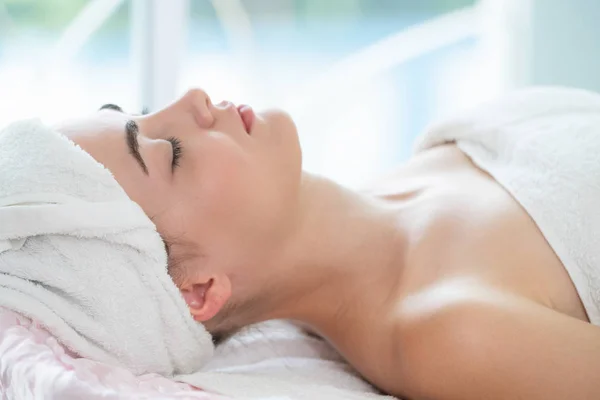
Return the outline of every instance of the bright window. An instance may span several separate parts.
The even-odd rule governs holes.
[[[202,86],[216,99],[227,99],[258,108],[276,106],[286,108],[297,121],[304,150],[305,168],[334,178],[353,187],[406,158],[415,137],[432,118],[486,98],[487,90],[479,75],[481,57],[478,52],[474,0],[86,0],[4,0],[0,6],[0,125],[15,119],[36,115],[50,121],[92,112],[106,101],[122,105],[127,111],[136,112],[143,106],[154,108],[167,103],[190,86]]]
[[[105,2],[93,4],[85,0],[5,0],[0,5],[1,20],[0,43],[0,125],[16,119],[37,116],[49,121],[59,120],[66,117],[90,113],[107,101],[127,106],[135,103],[135,92],[132,86],[132,71],[130,65],[130,8],[128,2]],[[71,25],[80,17],[77,25]]]

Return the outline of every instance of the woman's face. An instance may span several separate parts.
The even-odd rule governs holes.
[[[57,128],[110,170],[132,200],[139,204],[156,225],[159,232],[171,245],[169,250],[171,258],[179,261],[179,269],[198,273],[190,278],[188,273],[173,273],[174,279],[179,286],[192,290],[187,280],[205,282],[202,294],[214,284],[219,274],[226,274],[228,279],[245,270],[257,272],[290,229],[298,197],[301,173],[301,154],[295,125],[287,114],[277,110],[254,114],[248,110],[239,111],[233,104],[225,102],[214,105],[203,90],[191,90],[176,102],[162,110],[146,116],[133,116],[114,109],[104,109],[89,118],[59,124]],[[220,296],[228,296],[226,288]]]

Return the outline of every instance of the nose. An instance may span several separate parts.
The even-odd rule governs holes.
[[[189,105],[190,108],[198,125],[203,128],[208,128],[214,124],[214,116],[211,110],[213,106],[210,98],[204,90],[197,88],[189,90],[182,98],[181,100]]]

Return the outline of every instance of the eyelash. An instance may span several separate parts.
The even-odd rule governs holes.
[[[174,169],[179,166],[179,162],[182,156],[183,150],[182,152],[182,147],[180,139],[174,137],[170,137],[166,140],[171,143],[173,151],[172,164],[172,169]]]

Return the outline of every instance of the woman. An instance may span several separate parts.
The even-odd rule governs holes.
[[[245,325],[269,319],[294,319],[329,340],[365,378],[387,393],[411,399],[526,399],[600,398],[600,329],[590,323],[590,304],[582,301],[580,284],[576,286],[559,257],[519,200],[468,155],[468,146],[450,137],[431,143],[398,170],[362,193],[350,191],[328,180],[303,172],[296,128],[289,116],[278,110],[255,113],[247,106],[236,107],[228,102],[213,104],[206,92],[196,89],[161,111],[145,116],[132,116],[109,104],[89,118],[63,123],[57,128],[109,169],[130,197],[152,218],[168,247],[171,274],[195,318],[216,335],[223,335]],[[510,115],[532,100],[526,96],[513,102],[514,110],[501,105],[499,115]],[[479,113],[494,120],[493,107]],[[566,97],[559,91],[551,95],[558,99]],[[568,92],[568,96],[593,96]]]

